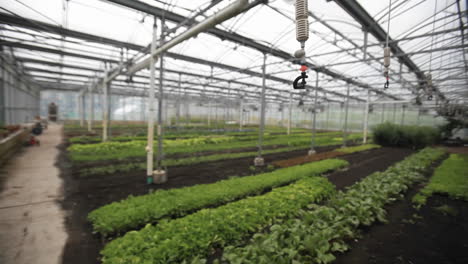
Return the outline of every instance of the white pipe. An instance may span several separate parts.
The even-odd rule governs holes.
[[[128,75],[132,75],[137,72],[149,66],[151,57],[157,57],[161,53],[166,51],[178,44],[184,41],[225,21],[235,16],[244,11],[244,10],[248,5],[248,0],[239,0],[234,3],[226,8],[200,23],[194,26],[178,36],[172,39],[157,49],[152,49],[151,56],[136,64],[129,68],[126,73]]]
[[[152,177],[153,173],[153,164],[154,160],[153,156],[154,138],[154,124],[155,108],[154,104],[155,100],[155,68],[156,58],[150,57],[149,65],[150,67],[150,85],[149,89],[148,116],[148,122],[147,145],[146,149],[147,153],[147,177]],[[151,46],[152,51],[156,47],[157,35],[156,18],[154,18],[153,31],[153,36]]]

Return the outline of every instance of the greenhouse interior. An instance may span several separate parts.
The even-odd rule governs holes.
[[[0,264],[118,264],[197,263],[254,264],[345,263],[468,264],[468,0],[278,0],[2,0],[0,10]]]

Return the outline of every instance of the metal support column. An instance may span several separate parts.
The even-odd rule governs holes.
[[[266,101],[265,102],[266,81],[266,60],[267,56],[265,52],[263,60],[262,75],[262,80],[261,101],[261,106],[260,117],[259,132],[258,151],[258,155],[254,160],[255,167],[256,166],[263,166],[264,164],[264,160],[262,156],[262,149],[263,139],[265,120],[265,111],[266,105],[265,107]]]
[[[167,181],[167,172],[162,168],[163,148],[163,91],[164,69],[164,53],[161,53],[160,58],[160,71],[159,84],[158,107],[158,123],[157,130],[158,144],[156,156],[156,162],[157,170],[154,174],[154,183],[163,183]],[[160,41],[161,47],[164,42],[164,35],[165,23],[164,18],[161,21],[161,37]]]
[[[103,88],[102,101],[103,101],[102,106],[103,117],[102,126],[103,126],[102,133],[102,141],[104,141],[104,142],[108,140],[108,128],[109,120],[108,122],[109,114],[109,106],[108,89],[108,85],[107,78],[108,74],[107,69],[105,73],[104,72],[104,77],[102,81],[102,90]]]
[[[396,110],[397,106],[395,102],[393,105],[393,123],[396,124]]]
[[[382,110],[381,119],[381,123],[384,123],[385,119],[385,104],[382,104]]]
[[[288,116],[287,131],[287,135],[290,135],[291,131],[292,113],[292,92],[290,92],[289,95],[289,99],[288,112]]]
[[[181,75],[179,72],[178,87],[178,93],[176,101],[176,129],[179,130],[180,122],[180,111],[182,91],[181,90]]]
[[[417,124],[419,127],[420,123],[420,116],[421,118],[420,110],[421,110],[418,106],[417,115]]]
[[[319,73],[320,72],[316,71],[316,81],[314,97],[314,101],[312,121],[312,131],[311,144],[311,148],[308,152],[308,155],[312,155],[316,153],[315,148],[314,150],[315,145],[316,129],[316,117],[317,105],[318,91],[319,77]]]
[[[6,76],[6,70],[2,68],[0,68],[1,77],[0,86],[0,122],[4,124],[7,124],[6,119],[6,94],[5,92],[7,83]],[[0,58],[1,64],[2,65],[6,65],[3,58]]]
[[[155,64],[156,62],[154,57],[150,55],[150,82],[149,89],[148,112],[148,121],[147,144],[146,148],[147,154],[147,183],[149,184],[153,182],[153,166],[154,158],[153,154],[154,144],[154,133],[155,99]],[[156,48],[157,34],[157,30],[156,17],[154,17],[153,30],[153,34],[151,46],[151,52]]]
[[[343,130],[343,147],[346,147],[347,143],[347,132],[348,120],[349,102],[350,85],[351,84],[347,83],[346,104],[345,109],[344,125]]]
[[[89,86],[88,87],[88,96],[89,100],[88,111],[88,117],[87,121],[88,128],[88,132],[91,132],[92,130],[92,124],[94,117],[94,103],[93,86],[91,85]]]
[[[82,105],[82,96],[80,91],[77,96],[77,112],[79,113],[77,113],[80,127],[83,127],[82,112],[83,112]]]
[[[404,125],[405,117],[405,111],[407,107],[406,105],[403,105],[402,108],[401,124],[402,125]]]
[[[239,130],[242,131],[243,127],[243,102],[242,95],[239,100]]]
[[[85,92],[84,90],[81,96],[81,110],[80,123],[81,127],[83,127],[86,119],[86,111],[85,113],[86,105],[86,101]]]
[[[367,98],[365,108],[364,118],[363,131],[363,144],[365,144],[367,143],[368,129],[369,111],[370,92],[370,90],[369,89],[367,92]]]

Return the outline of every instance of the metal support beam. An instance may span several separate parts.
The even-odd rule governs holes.
[[[333,0],[354,18],[357,22],[361,24],[363,28],[374,36],[377,40],[382,42],[387,40],[387,33],[360,4],[359,4],[357,0]],[[414,72],[419,81],[423,83],[427,80],[424,74],[408,55],[405,55],[397,57],[400,62],[407,66],[410,71]],[[389,37],[388,39],[390,48],[393,54],[406,54],[399,46],[397,42],[395,42]]]

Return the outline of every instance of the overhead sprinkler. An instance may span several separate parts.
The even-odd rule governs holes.
[[[308,0],[296,0],[295,6],[296,16],[296,38],[300,43],[301,48],[294,53],[294,56],[300,60],[301,64],[300,72],[301,70],[301,75],[296,78],[293,83],[294,89],[305,89],[306,81],[305,79],[308,78],[306,72],[308,68],[305,64],[305,41],[307,41],[309,37],[308,12]]]

